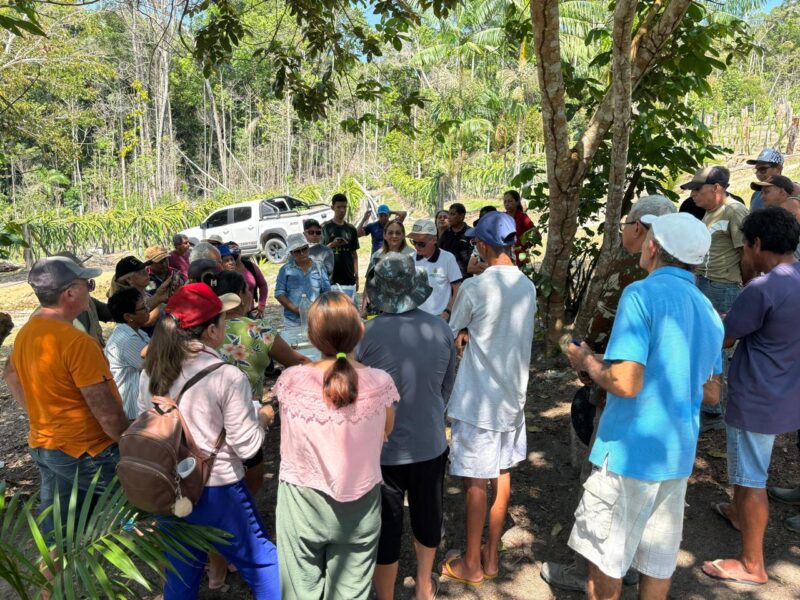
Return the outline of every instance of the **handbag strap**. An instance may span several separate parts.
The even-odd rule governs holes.
[[[176,398],[175,403],[182,426],[184,437],[188,446],[194,454],[201,455],[200,451],[196,445],[189,429],[187,426],[179,409],[180,402],[185,392],[208,375],[228,363],[220,361],[206,367],[197,373],[186,382]],[[213,450],[207,458],[211,458],[215,457],[225,440],[227,431],[223,428],[216,442]]]

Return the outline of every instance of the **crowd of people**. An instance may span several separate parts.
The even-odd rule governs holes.
[[[273,294],[284,311],[279,334],[264,314],[269,290],[260,268],[232,240],[172,238],[173,251],[157,245],[117,263],[107,304],[91,296],[99,272],[70,254],[37,260],[27,278],[41,305],[18,333],[4,373],[10,391],[29,417],[29,452],[40,473],[40,507],[46,509],[58,495],[63,511],[75,479],[81,505],[92,478],[98,476],[97,494],[111,484],[120,458],[120,438],[167,399],[180,413],[185,436],[203,457],[203,487],[195,497],[176,499],[175,517],[225,530],[233,537],[210,554],[193,547],[191,560],[171,556],[163,593],[165,600],[197,597],[206,570],[209,589],[227,589],[226,574],[237,569],[256,599],[394,598],[407,505],[416,559],[415,594],[418,600],[435,598],[441,579],[476,586],[499,575],[501,540],[511,494],[511,470],[528,456],[525,408],[536,312],[536,288],[524,270],[533,225],[516,190],[504,193],[502,210],[486,205],[470,228],[462,203],[405,227],[406,213],[381,205],[354,226],[347,222],[347,197],[334,195],[331,222],[304,221],[302,234],[291,235]],[[800,336],[790,319],[800,310],[800,195],[782,172],[783,155],[767,148],[756,158],[751,207],[729,194],[729,170],[719,166],[702,169],[681,187],[692,194],[679,210],[664,196],[641,196],[619,224],[625,255],[614,267],[586,338],[565,345],[565,351],[583,386],[574,425],[589,451],[569,545],[577,555],[574,564],[542,563],[541,576],[554,587],[585,591],[590,598],[619,598],[623,582],[638,582],[640,598],[667,599],[681,541],[686,490],[700,433],[726,428],[732,503],[716,503],[710,508],[743,535],[741,555],[704,562],[703,573],[716,579],[759,586],[767,581],[763,552],[769,497],[800,505],[800,489],[765,489],[774,436],[800,429]],[[444,529],[444,477],[448,473],[464,482],[464,551],[435,565]],[[275,537],[271,539],[255,501],[265,476],[263,446],[279,415],[281,437]],[[357,302],[359,237],[372,237],[361,302]],[[312,358],[293,347],[298,328],[317,352]],[[266,373],[280,374],[272,390],[265,385]],[[100,322],[117,323],[106,340]],[[798,532],[800,516],[785,523]]]

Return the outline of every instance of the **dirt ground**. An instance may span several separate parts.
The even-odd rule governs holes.
[[[542,561],[569,562],[572,558],[567,541],[580,495],[579,468],[571,458],[569,409],[572,397],[579,384],[563,360],[536,359],[532,363],[526,410],[528,430],[528,459],[512,472],[512,497],[504,542],[509,549],[503,553],[499,578],[475,588],[442,581],[439,598],[466,600],[479,599],[578,599],[584,595],[551,589],[539,576]],[[711,503],[726,500],[730,494],[726,482],[725,433],[720,431],[700,436],[694,474],[689,482],[683,544],[670,598],[693,600],[787,600],[800,598],[800,535],[789,532],[782,525],[783,519],[796,513],[797,509],[773,502],[765,542],[765,553],[770,582],[761,588],[722,584],[703,575],[699,568],[704,560],[734,556],[740,547],[739,535],[709,509]],[[5,479],[11,489],[24,488],[33,491],[37,485],[37,474],[26,451],[27,419],[9,395],[4,384],[0,384],[0,479]],[[445,537],[436,561],[443,559],[446,553],[464,548],[464,497],[459,479],[448,477],[445,486]],[[275,427],[269,431],[265,454],[267,471],[258,502],[270,532],[274,532],[275,507],[278,483],[280,430]],[[0,310],[10,311],[19,327],[37,303],[25,282],[25,272],[0,276]],[[777,439],[770,472],[770,485],[790,486],[800,484],[800,472],[794,434]],[[405,537],[396,598],[413,599],[414,556],[411,540]],[[232,589],[226,594],[209,592],[204,581],[201,600],[251,597],[238,573],[227,577]],[[97,298],[104,298],[116,257],[93,258],[89,260],[106,271],[98,280]],[[279,309],[271,298],[267,314],[276,326],[280,320]],[[270,266],[264,269],[272,291],[278,268]],[[13,342],[13,333],[0,350],[0,358],[4,361]],[[623,599],[636,598],[635,588],[625,588]],[[366,271],[366,256],[362,256],[361,273]]]

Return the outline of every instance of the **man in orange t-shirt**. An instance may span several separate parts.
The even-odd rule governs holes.
[[[42,306],[19,331],[4,372],[5,379],[15,399],[27,413],[30,420],[29,451],[41,474],[40,508],[44,511],[58,493],[64,518],[74,479],[78,473],[79,506],[95,474],[101,472],[95,493],[100,493],[113,477],[118,459],[117,440],[130,423],[123,411],[120,397],[99,344],[91,337],[73,327],[73,320],[85,310],[95,283],[91,278],[100,274],[99,270],[85,268],[65,257],[51,257],[36,261],[27,278]],[[44,523],[46,532],[52,528],[52,517]]]

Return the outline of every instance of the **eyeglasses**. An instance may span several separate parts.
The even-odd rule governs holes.
[[[94,279],[89,279],[87,280],[83,279],[79,279],[67,285],[65,289],[67,289],[81,283],[85,283],[87,288],[89,292],[93,292],[96,288],[96,284]]]
[[[290,251],[292,252],[290,253],[294,255],[297,254],[301,254],[306,253],[310,250],[308,246],[302,248]]]
[[[412,243],[415,248],[422,248],[424,247],[429,243],[426,241],[413,240]]]
[[[638,221],[621,221],[619,224],[619,230],[621,234],[624,230],[624,227],[628,225],[633,225],[639,223]]]
[[[309,229],[304,232],[308,235],[321,235],[323,231],[319,230],[315,230]]]

